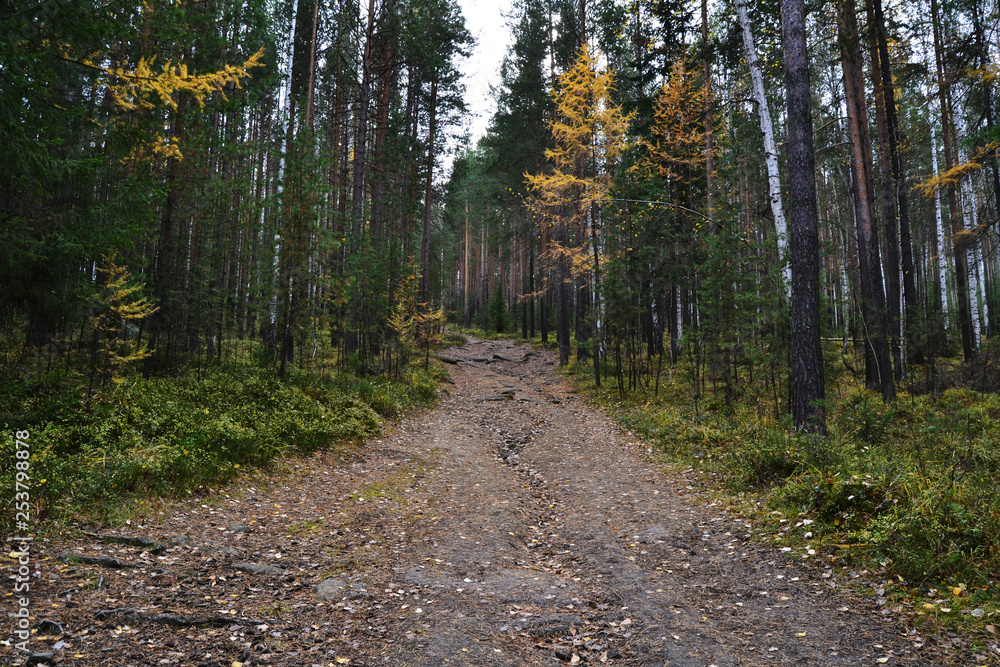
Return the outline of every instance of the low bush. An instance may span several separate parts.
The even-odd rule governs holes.
[[[660,387],[659,395],[619,397],[617,387],[594,388],[590,367],[570,366],[570,375],[625,426],[642,436],[671,460],[715,472],[730,489],[755,499],[763,529],[781,531],[775,517],[795,516],[815,522],[810,547],[830,546],[835,561],[857,560],[857,567],[874,567],[915,584],[961,580],[995,588],[1000,565],[1000,456],[1000,397],[959,388],[918,396],[902,393],[894,404],[885,405],[879,395],[856,388],[833,388],[828,394],[828,438],[801,435],[747,401],[728,406],[707,395],[698,408],[690,398],[693,392],[679,373]]]
[[[271,370],[245,365],[212,369],[198,376],[193,374],[147,380],[133,379],[100,396],[88,398],[74,378],[55,374],[17,385],[0,403],[0,423],[4,424],[0,448],[0,487],[14,488],[15,430],[29,431],[32,514],[66,516],[81,513],[98,519],[115,513],[124,497],[177,497],[198,489],[225,483],[244,468],[265,468],[283,454],[304,454],[372,436],[381,429],[381,420],[435,399],[438,369],[407,368],[399,377],[360,377],[346,373],[322,375],[291,370],[283,381]],[[1,519],[7,526],[13,517],[13,506],[7,506]]]

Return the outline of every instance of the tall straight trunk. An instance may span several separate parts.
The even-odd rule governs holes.
[[[296,333],[303,329],[302,314],[307,296],[308,252],[307,248],[313,211],[312,171],[307,165],[312,156],[312,87],[315,83],[316,27],[318,8],[318,1],[299,0],[297,4],[290,85],[290,115],[287,140],[287,159],[284,177],[283,206],[286,225],[282,235],[283,251],[279,268],[278,296],[280,317],[278,321],[279,375],[284,375],[287,363],[293,361]],[[296,112],[300,99],[305,103],[304,117],[301,127],[296,122]]]
[[[601,209],[595,203],[592,208],[592,241],[594,262],[593,275],[593,307],[594,313],[593,320],[594,324],[593,333],[594,341],[591,352],[593,363],[595,384],[598,389],[601,385],[601,365],[600,358],[601,354],[602,302],[600,271],[598,231],[599,227],[598,222],[601,218]],[[660,340],[660,353],[662,356],[662,334]]]
[[[372,204],[371,209],[371,223],[375,234],[384,234],[384,225],[383,214],[385,194],[386,170],[385,148],[389,126],[389,115],[396,70],[394,58],[395,54],[392,35],[387,40],[385,61],[382,65],[376,115],[374,151],[374,173],[372,178],[371,195]]]
[[[305,124],[311,133],[313,128],[314,108],[314,100],[316,65],[316,56],[318,21],[319,0],[314,0],[313,12],[311,25],[310,48],[309,58],[306,113]]]
[[[705,91],[704,109],[706,167],[706,207],[710,230],[714,228],[712,198],[714,174],[713,101],[711,86],[711,65],[709,56],[707,0],[701,0],[701,25],[703,56],[702,60],[703,78],[703,83]]]
[[[570,353],[570,344],[571,286],[571,279],[568,253],[568,235],[567,222],[560,215],[557,224],[557,242],[560,248],[556,270],[557,284],[556,288],[557,302],[557,340],[559,349],[560,365],[568,365]]]
[[[533,231],[529,226],[527,240],[528,262],[527,278],[528,280],[528,309],[529,331],[530,338],[534,338],[536,328],[535,311],[535,263],[534,236]]]
[[[906,374],[901,342],[901,298],[899,244],[896,222],[897,212],[892,164],[893,160],[890,145],[887,111],[887,96],[892,94],[891,87],[887,94],[882,68],[890,66],[887,59],[883,65],[880,51],[874,4],[882,0],[865,0],[871,61],[871,77],[875,101],[877,138],[879,157],[881,192],[885,227],[885,293],[888,321],[888,338],[896,379],[901,380]]]
[[[810,103],[811,98],[805,23],[805,0],[781,0],[782,41],[785,65],[790,203],[790,250],[792,266],[791,328],[793,418],[797,429],[826,434],[824,371],[820,336],[819,259],[814,150]]]
[[[950,307],[949,292],[948,288],[946,258],[947,253],[945,236],[943,224],[943,215],[940,194],[939,190],[935,190],[935,219],[936,223],[934,236],[936,241],[938,278],[939,285],[940,303],[944,327],[948,330],[950,313],[954,310]],[[931,122],[930,131],[932,162],[932,173],[936,179],[939,175],[939,165],[935,124]]]
[[[772,121],[756,50],[746,7],[746,0],[737,0],[736,9],[742,29],[743,41],[751,76],[753,97],[756,102],[760,126],[763,136],[765,160],[768,176],[769,200],[774,220],[782,277],[787,293],[791,288],[791,271],[787,255],[787,223],[782,200],[780,177]]]
[[[483,330],[488,330],[488,325],[486,309],[489,297],[489,277],[487,265],[487,251],[485,237],[485,226],[481,226],[480,253],[480,312],[483,313]]]
[[[420,303],[429,305],[429,293],[428,288],[431,228],[431,214],[433,203],[433,180],[437,118],[436,112],[437,100],[437,82],[436,77],[431,84],[429,115],[427,169],[425,188],[425,194],[420,268],[419,299]]]
[[[520,303],[521,317],[521,324],[522,338],[528,339],[528,296],[527,298],[528,285],[527,266],[528,262],[526,245],[530,245],[530,238],[528,234],[524,233],[527,229],[527,223],[524,219],[523,211],[519,209],[518,222],[518,228],[522,234],[519,238],[517,260],[517,265],[519,269],[519,276],[517,284],[519,291],[518,299],[516,300]]]
[[[864,85],[861,69],[861,55],[858,40],[856,10],[853,0],[840,0],[837,4],[839,40],[841,44],[842,62],[849,133],[858,246],[859,268],[864,315],[866,346],[866,383],[869,388],[880,390],[885,401],[895,400],[895,389],[887,333],[885,294],[883,290],[876,220],[874,213],[874,188],[871,159],[871,153]]]
[[[958,322],[961,334],[964,359],[971,362],[974,352],[974,336],[969,301],[967,249],[960,241],[963,226],[958,210],[957,195],[955,185],[953,181],[948,184],[947,190],[949,214],[952,235],[952,250],[955,272]],[[934,49],[941,111],[942,137],[944,146],[945,170],[949,171],[955,165],[955,138],[953,132],[950,92],[950,83],[945,74],[943,59],[943,40],[941,32],[940,17],[937,0],[931,0]]]
[[[549,317],[548,307],[549,301],[549,294],[551,290],[548,249],[548,224],[543,221],[542,226],[539,255],[542,275],[542,287],[539,306],[540,316],[540,339],[543,344],[548,343]]]
[[[362,231],[364,194],[364,176],[366,161],[368,118],[371,90],[372,60],[375,14],[375,0],[369,0],[366,33],[362,63],[362,77],[356,119],[352,189],[352,226],[356,243]]]
[[[985,71],[991,64],[987,43],[985,39],[983,23],[978,4],[973,4],[973,18],[976,46],[980,67]],[[994,152],[987,159],[987,163],[990,168],[991,182],[994,198],[994,222],[1000,220],[1000,168]],[[991,81],[985,79],[982,84],[982,89],[985,121],[988,135],[993,137],[994,118],[993,87]],[[1000,301],[996,298],[990,298],[989,282],[987,280],[987,301],[989,305],[988,335],[993,336],[1000,330]]]
[[[869,0],[873,7],[877,46],[885,105],[889,151],[898,220],[903,297],[903,329],[906,357],[918,363],[923,360],[916,342],[915,329],[918,320],[918,304],[912,248],[912,238],[909,219],[908,190],[907,180],[900,148],[901,136],[890,60],[887,43],[887,29],[881,0]]]
[[[469,208],[468,201],[466,198],[465,205],[465,213],[464,222],[465,226],[464,243],[464,265],[462,277],[464,297],[463,300],[463,325],[468,328],[471,324],[471,316],[469,300],[470,295],[469,252],[470,235],[469,230],[469,220],[468,216]]]

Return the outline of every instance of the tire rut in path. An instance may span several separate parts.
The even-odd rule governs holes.
[[[555,355],[503,342],[473,341],[449,352],[454,385],[437,408],[404,419],[359,449],[285,461],[279,474],[246,476],[230,487],[158,507],[148,516],[115,530],[65,531],[33,542],[31,651],[50,652],[66,667],[153,665],[213,667],[308,667],[335,664],[493,667],[586,664],[649,666],[967,664],[900,637],[880,610],[839,590],[840,570],[802,564],[750,540],[750,526],[693,493],[693,472],[670,472],[647,460],[645,449],[573,394],[555,373]],[[0,643],[0,662],[21,663],[23,655]],[[15,575],[17,559],[0,561],[2,577]],[[123,570],[100,566],[113,561],[127,565]]]
[[[684,475],[660,470],[601,413],[587,406],[555,377],[551,353],[531,354],[506,342],[475,341],[447,353],[456,363],[450,397],[424,419],[409,447],[439,451],[440,461],[428,477],[435,516],[409,560],[395,565],[401,587],[419,587],[427,601],[418,615],[410,605],[394,618],[408,631],[380,655],[381,664],[550,665],[581,662],[657,666],[926,664],[869,605],[837,592],[837,573],[791,562],[786,555],[750,543],[747,523],[692,500]]]

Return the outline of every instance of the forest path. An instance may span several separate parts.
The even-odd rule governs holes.
[[[341,463],[320,455],[290,465],[286,474],[171,506],[159,520],[114,531],[165,543],[165,552],[81,536],[45,542],[34,555],[40,575],[32,587],[33,620],[50,619],[62,626],[44,625],[30,642],[32,651],[51,651],[66,665],[421,665],[516,666],[596,663],[653,666],[946,664],[915,636],[904,638],[875,605],[839,590],[844,571],[795,561],[789,555],[751,542],[749,525],[694,493],[691,473],[671,472],[647,459],[646,450],[572,392],[555,373],[555,355],[504,341],[474,341],[448,352],[454,382],[437,408],[404,419]],[[118,558],[127,569],[58,560],[65,553]],[[4,576],[15,566],[5,559]]]

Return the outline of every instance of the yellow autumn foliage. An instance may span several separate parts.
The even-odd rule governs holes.
[[[598,71],[596,58],[585,45],[581,50],[572,68],[561,75],[554,96],[557,118],[549,125],[556,145],[545,153],[552,166],[552,172],[525,175],[528,186],[538,205],[551,214],[557,207],[570,206],[572,217],[583,214],[590,204],[607,198],[611,183],[611,166],[617,161],[627,147],[626,133],[633,116],[624,114],[620,106],[613,102],[614,78],[608,70]],[[596,166],[595,173],[587,174],[589,169]]]
[[[706,91],[701,84],[695,71],[687,67],[683,60],[678,60],[673,66],[669,79],[662,87],[654,105],[650,136],[640,141],[645,155],[632,170],[647,178],[656,177],[672,179],[682,178],[686,173],[698,173],[703,172],[706,158],[705,149],[704,118]]]
[[[217,94],[226,100],[225,89],[230,86],[240,89],[243,81],[250,76],[250,69],[263,66],[264,51],[262,47],[241,65],[228,65],[216,72],[197,74],[191,72],[186,64],[177,65],[168,60],[162,67],[156,67],[156,57],[141,58],[134,67],[103,65],[95,54],[78,61],[65,52],[63,58],[100,72],[96,85],[106,87],[116,107],[124,112],[148,111],[163,107],[178,111],[178,93],[187,93],[201,109],[211,96]],[[122,161],[126,163],[140,162],[154,155],[166,158],[183,159],[177,137],[165,137],[157,132],[149,141],[141,143]]]
[[[123,383],[129,366],[148,357],[151,353],[144,342],[140,342],[127,335],[128,328],[135,326],[159,310],[147,297],[141,294],[142,285],[134,282],[129,272],[113,254],[103,258],[103,265],[99,270],[103,277],[103,284],[100,288],[93,324],[103,342],[101,353],[108,378],[116,385]]]
[[[225,99],[225,88],[231,84],[240,89],[242,80],[250,76],[249,70],[263,65],[263,47],[241,65],[228,65],[219,71],[199,75],[190,73],[186,64],[175,65],[172,61],[168,61],[160,69],[155,68],[156,57],[140,59],[134,68],[120,67],[107,67],[97,64],[90,59],[84,59],[83,64],[101,71],[107,76],[104,82],[117,105],[124,110],[153,109],[158,105],[151,100],[158,98],[159,104],[177,111],[176,93],[183,92],[189,93],[201,108],[210,96],[217,93]]]
[[[588,207],[608,198],[613,167],[627,147],[626,133],[633,116],[624,114],[620,106],[613,102],[614,78],[608,70],[598,70],[596,57],[583,45],[573,67],[561,75],[553,96],[556,104],[556,119],[550,124],[555,146],[545,151],[552,171],[524,175],[535,206],[543,222],[550,224],[560,221],[579,233],[575,244],[569,247],[550,241],[548,258],[567,262],[571,276],[581,275],[593,267],[593,257],[587,248],[585,234],[593,233],[584,222]]]

